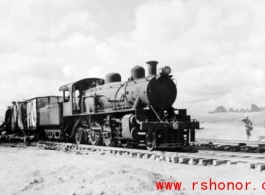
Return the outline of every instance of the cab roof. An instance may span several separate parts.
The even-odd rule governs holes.
[[[72,87],[74,85],[80,85],[84,87],[89,87],[92,83],[102,79],[98,78],[86,78],[75,82],[74,82],[64,85],[59,88],[59,91],[69,91]]]

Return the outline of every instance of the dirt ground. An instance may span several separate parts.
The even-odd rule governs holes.
[[[126,157],[108,154],[90,153],[83,155],[61,151],[47,150],[30,147],[26,148],[10,148],[0,147],[0,195],[19,195],[33,195],[37,194],[54,195],[58,194],[69,195],[84,195],[125,194],[177,194],[181,195],[188,194],[261,194],[265,192],[265,183],[263,191],[262,185],[265,180],[265,172],[259,172],[253,169],[247,168],[243,165],[201,166],[196,165],[176,164],[165,162],[151,160]],[[234,184],[241,182],[244,186],[242,190],[215,190],[213,183],[211,191],[209,185],[210,179],[218,184],[220,182],[234,182]],[[156,183],[161,181],[170,182],[182,182],[181,191],[173,190],[156,190]],[[207,190],[202,190],[201,187],[202,182],[206,182]],[[247,191],[245,188],[245,182],[251,182],[248,186]],[[199,183],[194,185],[194,190],[192,187],[194,181]]]

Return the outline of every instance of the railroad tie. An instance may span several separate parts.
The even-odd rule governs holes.
[[[218,165],[224,164],[228,161],[224,160],[213,160],[213,165],[217,166]]]
[[[190,158],[189,162],[187,163],[191,165],[195,165],[199,162],[199,158]]]
[[[107,154],[111,154],[111,150],[107,150],[105,151]]]
[[[132,152],[128,152],[128,156],[132,158],[134,155]]]
[[[256,164],[255,169],[259,171],[261,171],[265,170],[265,164]]]
[[[155,160],[160,161],[164,161],[165,159],[165,157],[164,156],[160,156]]]
[[[131,152],[131,157],[137,156],[137,152]]]
[[[142,153],[137,153],[136,157],[139,158],[143,158],[144,154]]]
[[[206,165],[211,164],[213,160],[214,159],[200,159],[199,161],[199,165],[203,166]]]
[[[170,156],[166,156],[165,159],[166,162],[171,162],[171,157]]]
[[[255,164],[253,163],[246,163],[246,166],[249,168],[254,169],[255,168]]]
[[[151,156],[151,154],[144,154],[143,158],[145,159],[149,159]]]
[[[179,159],[179,157],[175,156],[171,156],[171,162],[174,163],[178,163]]]
[[[184,164],[189,163],[187,162],[191,159],[188,157],[180,157],[179,159],[179,163],[183,163]]]
[[[156,159],[156,155],[150,155],[152,156],[148,159],[155,160]]]

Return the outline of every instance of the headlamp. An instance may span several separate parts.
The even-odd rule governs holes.
[[[165,74],[169,75],[171,72],[171,68],[168,66],[166,66],[160,69],[159,70],[160,75],[161,74]]]

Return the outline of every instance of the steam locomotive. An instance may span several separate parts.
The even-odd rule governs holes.
[[[62,97],[56,96],[39,97],[19,102],[14,104],[9,118],[11,131],[18,129],[22,131],[26,134],[34,134],[41,139],[58,140],[63,140],[67,142],[75,142],[78,144],[86,144],[112,146],[132,147],[134,145],[144,145],[148,150],[152,150],[156,148],[175,148],[189,145],[189,142],[195,140],[195,129],[199,129],[199,122],[195,120],[191,120],[189,115],[186,114],[186,109],[176,109],[172,107],[177,97],[177,89],[175,84],[172,79],[171,69],[168,65],[156,71],[158,62],[154,61],[148,61],[148,76],[145,75],[145,69],[140,66],[136,66],[131,69],[131,76],[128,81],[122,82],[120,74],[116,73],[110,73],[105,76],[105,79],[95,78],[86,78],[63,86],[58,89],[62,92]]]

